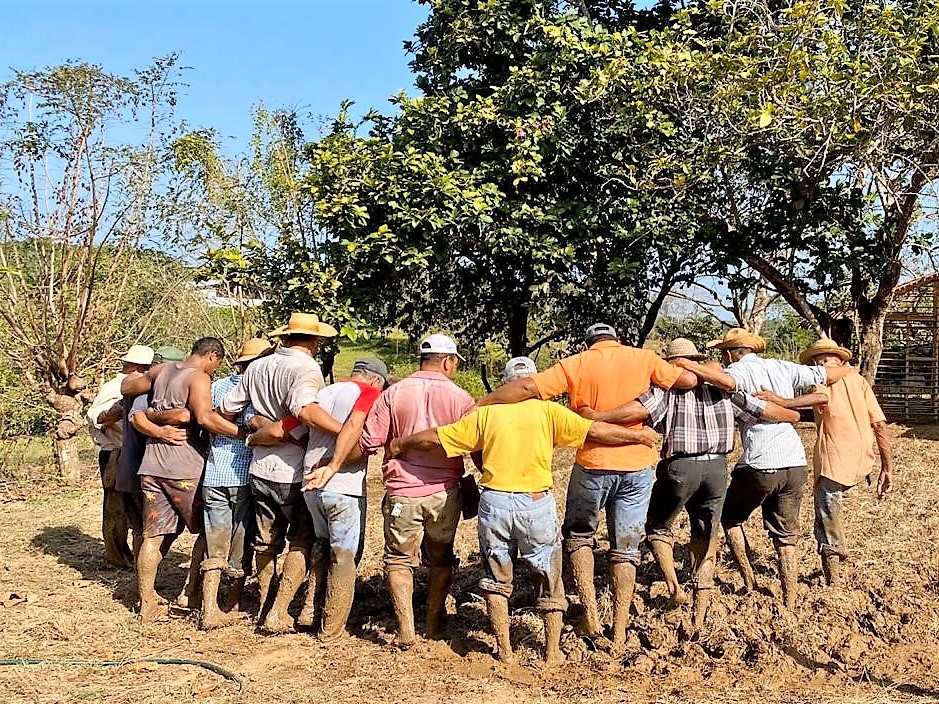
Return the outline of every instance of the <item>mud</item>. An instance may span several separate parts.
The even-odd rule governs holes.
[[[939,532],[935,467],[939,465],[939,442],[920,437],[896,438],[897,485],[889,500],[880,503],[865,486],[845,496],[844,518],[851,563],[840,588],[826,588],[812,536],[812,501],[803,501],[797,557],[799,602],[792,612],[782,608],[775,552],[755,516],[747,525],[759,589],[747,595],[738,594],[742,581],[723,545],[719,551],[708,619],[700,634],[691,626],[692,605],[680,607],[674,627],[663,619],[669,592],[649,553],[639,566],[632,618],[621,657],[611,657],[606,638],[582,639],[573,630],[583,614],[568,574],[567,593],[573,603],[564,618],[563,664],[543,670],[544,627],[524,565],[518,566],[509,616],[517,664],[506,666],[494,659],[495,642],[477,584],[481,575],[474,521],[461,522],[455,547],[462,562],[446,605],[449,622],[444,641],[418,638],[407,652],[394,647],[397,623],[381,567],[381,518],[377,511],[368,515],[366,545],[347,628],[351,636],[326,647],[307,632],[265,637],[247,619],[224,629],[200,632],[193,614],[172,609],[169,617],[144,626],[135,620],[133,576],[107,566],[100,536],[100,499],[95,471],[81,492],[52,493],[8,502],[0,514],[0,657],[121,658],[148,655],[206,660],[233,670],[245,683],[241,701],[267,701],[274,690],[281,702],[457,702],[486,700],[487,704],[611,702],[722,702],[847,702],[870,704],[939,701],[936,635],[939,631],[939,562],[932,543]],[[0,702],[234,702],[236,687],[202,668],[135,665],[103,670],[87,667],[0,667]],[[168,553],[155,582],[159,595],[173,596],[184,582],[192,538],[186,535]],[[596,583],[600,621],[608,628],[613,616],[602,524],[596,555]],[[692,575],[685,518],[676,525],[675,561],[679,579],[687,589]],[[426,569],[415,572],[414,607],[418,620],[426,618]],[[558,453],[555,495],[563,496],[572,455]],[[380,502],[377,467],[371,467],[369,505]],[[244,593],[249,610],[257,609],[258,585],[250,579]]]

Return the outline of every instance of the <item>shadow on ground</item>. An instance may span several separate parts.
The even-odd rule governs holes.
[[[81,579],[100,582],[111,590],[113,598],[131,611],[135,608],[137,599],[135,574],[132,569],[111,567],[105,560],[103,541],[86,533],[77,525],[45,527],[31,539],[31,545],[56,558],[60,564],[70,567],[81,574]],[[175,598],[185,581],[186,571],[180,565],[188,562],[189,554],[172,549],[161,565],[157,581],[157,590],[166,598]]]

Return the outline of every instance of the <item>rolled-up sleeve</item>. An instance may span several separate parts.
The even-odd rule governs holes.
[[[319,399],[319,392],[325,385],[321,372],[317,369],[308,371],[298,378],[289,391],[286,406],[292,415],[298,416],[303,408],[313,403],[317,403]]]
[[[642,394],[637,400],[649,413],[649,425],[654,428],[659,429],[664,423],[666,419],[667,413],[666,392],[660,387],[654,385],[650,390]]]
[[[221,398],[218,404],[218,411],[222,414],[234,417],[243,411],[250,404],[250,399],[245,381],[245,377],[242,377],[238,384],[230,391]]]
[[[560,362],[547,369],[531,377],[535,385],[541,399],[547,400],[571,391],[569,377],[566,371]]]
[[[383,392],[373,405],[367,416],[359,441],[359,448],[363,454],[373,454],[386,444],[390,428],[391,413],[388,392]]]
[[[734,415],[736,419],[746,424],[754,424],[759,423],[766,408],[767,403],[747,393],[738,390],[732,393],[730,397]]]

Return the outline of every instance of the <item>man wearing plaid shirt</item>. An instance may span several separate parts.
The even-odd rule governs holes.
[[[695,630],[702,629],[710,599],[720,533],[719,529],[726,488],[727,466],[726,455],[734,449],[735,422],[748,423],[783,421],[797,422],[799,414],[739,391],[731,394],[711,385],[703,384],[688,390],[665,390],[653,386],[635,401],[603,413],[582,409],[582,414],[595,419],[618,423],[647,421],[654,428],[663,433],[664,439],[646,523],[646,534],[670,591],[670,607],[675,608],[687,602],[687,597],[679,584],[674,564],[672,527],[683,507],[689,514],[695,593],[693,622]],[[665,360],[675,365],[679,360],[700,361],[706,359],[688,339],[676,338],[663,350]]]
[[[250,541],[254,524],[254,509],[248,478],[252,452],[242,439],[213,435],[203,480],[204,519],[207,548],[206,558],[202,563],[203,583],[201,627],[206,630],[224,625],[233,619],[225,614],[238,606],[251,560]],[[218,407],[223,397],[238,385],[247,366],[271,350],[268,340],[252,339],[244,344],[234,364],[236,373],[212,383],[212,407]],[[220,609],[217,600],[218,590],[223,572],[234,580],[225,600],[225,605]],[[254,410],[249,406],[235,421],[245,427]]]

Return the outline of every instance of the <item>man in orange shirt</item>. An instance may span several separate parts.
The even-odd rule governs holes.
[[[815,518],[814,531],[826,581],[831,586],[838,585],[842,579],[841,566],[848,556],[842,516],[845,493],[864,478],[868,478],[877,460],[873,451],[875,440],[879,451],[881,468],[877,484],[878,498],[882,499],[891,491],[893,462],[890,437],[885,416],[868,382],[860,374],[851,374],[829,386],[816,386],[813,393],[790,399],[780,399],[765,390],[757,396],[793,408],[813,406],[817,428],[817,438],[814,453],[814,488]],[[804,351],[799,359],[802,364],[813,364],[831,369],[843,367],[851,358],[851,351],[824,337]]]
[[[610,543],[609,558],[612,573],[614,610],[612,642],[615,651],[624,645],[644,529],[658,455],[656,449],[635,443],[610,448],[589,440],[577,453],[568,488],[562,535],[572,566],[576,590],[585,611],[581,627],[584,635],[595,639],[601,632],[594,581],[593,544],[601,509],[605,510]],[[539,374],[509,382],[479,401],[479,406],[496,403],[514,403],[533,398],[549,399],[568,393],[572,410],[587,406],[597,411],[605,411],[634,400],[654,384],[665,389],[693,388],[697,383],[696,376],[666,362],[650,350],[639,349],[621,344],[614,329],[607,324],[596,324],[587,329],[585,352],[566,358]],[[624,427],[640,428],[640,422]]]

